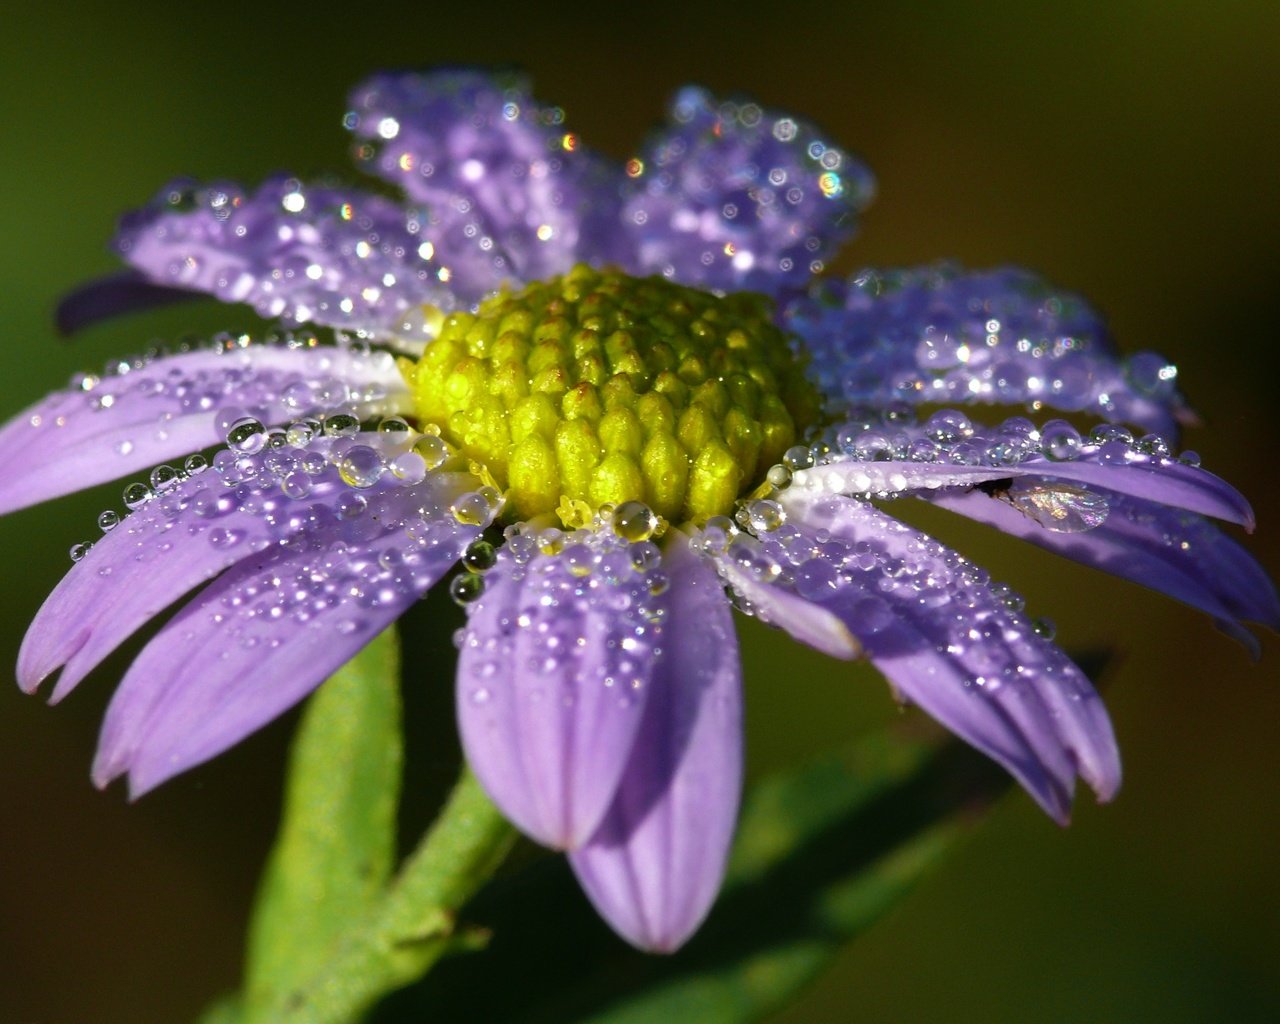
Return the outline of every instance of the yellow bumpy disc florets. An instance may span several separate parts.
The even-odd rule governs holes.
[[[522,519],[574,506],[596,510],[605,505],[641,500],[666,520],[698,522],[730,511],[736,498],[754,486],[816,417],[818,402],[784,336],[772,323],[770,301],[754,293],[717,297],[655,277],[638,279],[614,270],[599,271],[579,265],[565,275],[485,299],[476,313],[447,314],[437,336],[416,363],[403,363],[421,422],[438,426],[444,438],[480,464],[507,493],[507,513]]]

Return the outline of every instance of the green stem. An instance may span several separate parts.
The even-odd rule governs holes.
[[[247,1015],[246,1019],[296,1024],[351,1024],[380,997],[420,977],[460,940],[455,934],[456,914],[497,869],[513,843],[515,832],[491,803],[469,770],[465,768],[444,809],[384,894],[340,942],[329,959],[308,983],[286,994],[275,1005]]]

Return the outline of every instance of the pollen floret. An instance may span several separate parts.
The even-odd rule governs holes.
[[[507,492],[509,510],[521,519],[552,512],[566,499],[592,507],[641,500],[667,520],[699,522],[730,510],[736,497],[755,484],[816,416],[817,400],[783,334],[772,324],[768,299],[748,293],[719,297],[653,277],[642,279],[579,265],[567,274],[484,300],[476,313],[451,313],[418,363],[403,363],[421,422],[438,426],[445,438],[486,469]]]

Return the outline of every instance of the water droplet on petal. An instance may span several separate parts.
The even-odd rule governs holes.
[[[244,454],[254,455],[263,448],[267,439],[267,431],[263,424],[258,420],[252,417],[242,417],[234,422],[226,433],[226,442],[229,448]]]
[[[385,460],[379,451],[367,445],[355,445],[348,449],[339,459],[337,465],[341,477],[345,483],[352,487],[361,488],[371,487],[381,479],[387,468]]]
[[[484,586],[482,576],[472,573],[463,573],[454,577],[450,584],[449,591],[454,601],[461,606],[465,606],[475,601],[482,595]]]
[[[628,501],[617,506],[612,515],[612,525],[615,533],[625,540],[635,543],[649,540],[659,528],[659,518],[644,502]]]

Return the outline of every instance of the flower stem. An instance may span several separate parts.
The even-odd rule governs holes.
[[[472,897],[502,862],[514,839],[515,832],[493,805],[466,767],[443,810],[380,899],[334,948],[333,954],[309,982],[283,995],[274,1006],[253,1007],[244,1017],[245,1024],[256,1020],[296,1024],[352,1024],[380,997],[422,976],[443,954],[468,944],[466,936],[456,933],[456,912]]]

